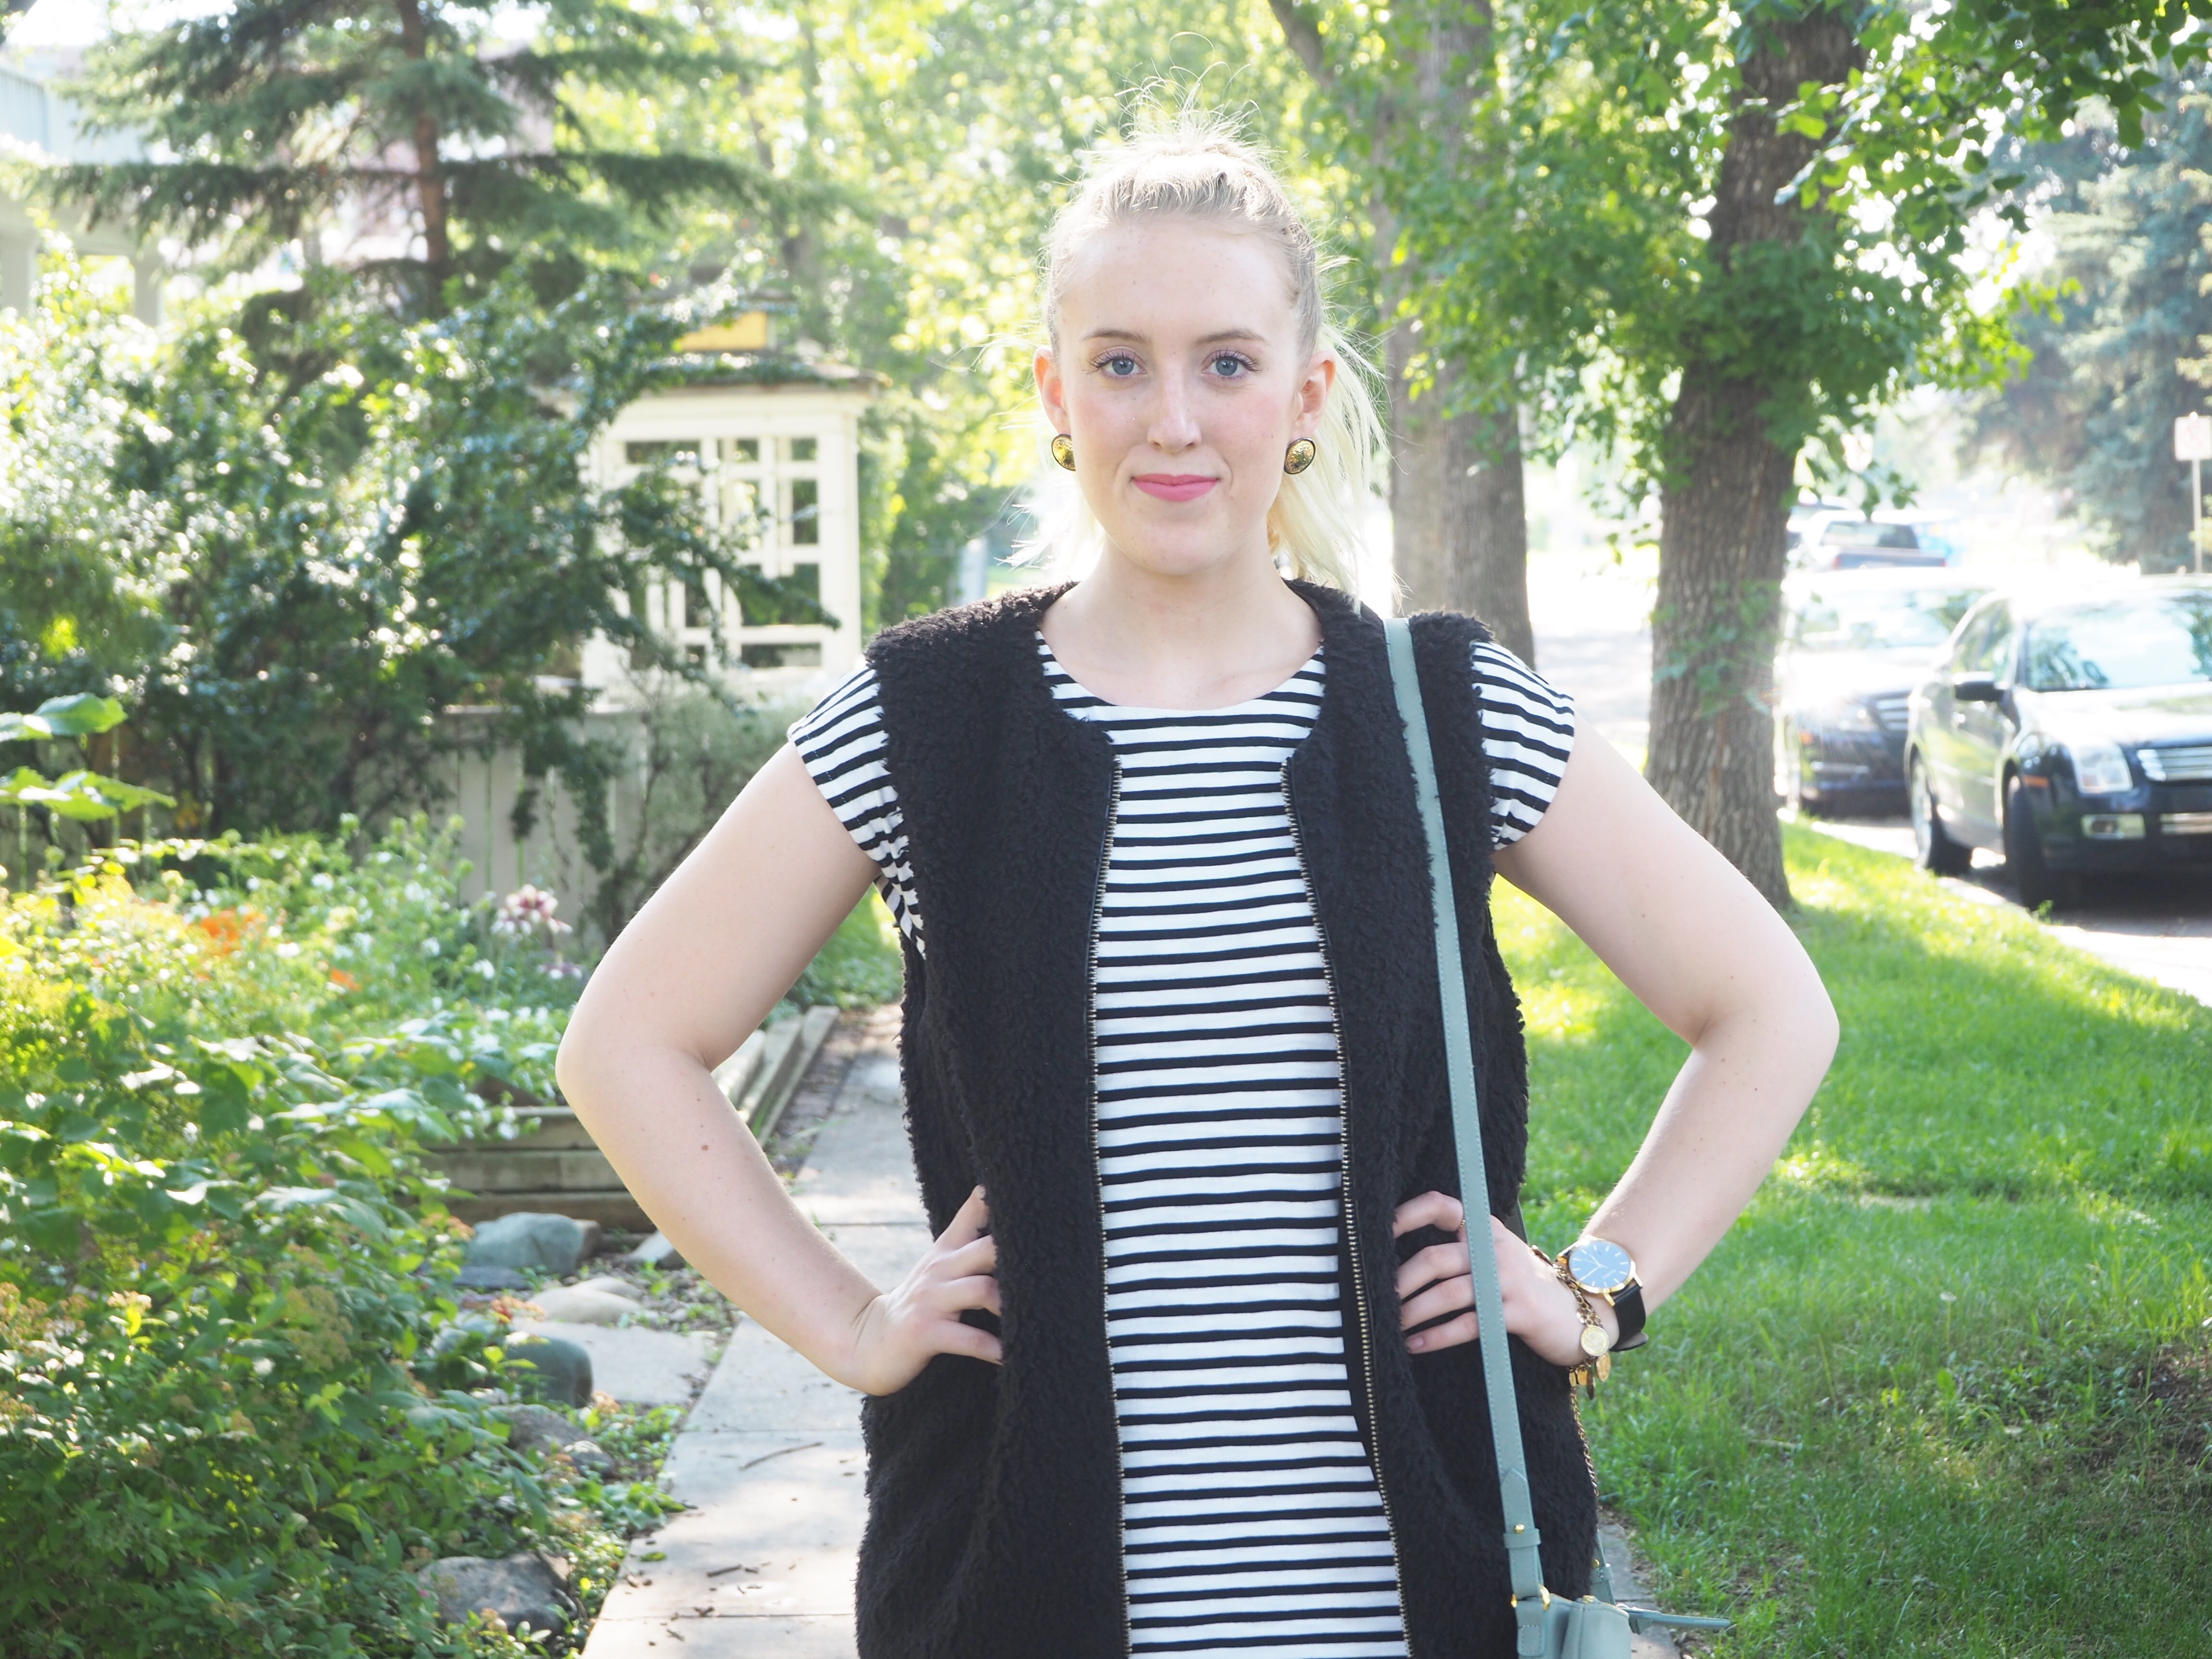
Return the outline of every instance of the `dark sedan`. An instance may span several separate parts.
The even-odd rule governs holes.
[[[1989,590],[1989,582],[1949,571],[1855,569],[1793,577],[1785,589],[1785,635],[1777,666],[1778,781],[1784,796],[1808,812],[1889,814],[1905,810],[1904,757],[1910,693],[1929,660],[1975,599]]]
[[[2158,578],[2090,597],[2027,599],[1994,594],[1973,608],[1911,698],[1907,750],[1908,793],[1920,864],[1942,873],[1963,872],[1975,846],[2002,853],[2027,906],[2073,898],[2084,873],[2212,868],[2212,580]]]

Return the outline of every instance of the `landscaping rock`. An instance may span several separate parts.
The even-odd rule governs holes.
[[[466,1249],[467,1266],[543,1270],[561,1275],[569,1274],[598,1248],[601,1230],[597,1223],[545,1212],[520,1212],[480,1224]]]
[[[546,1632],[564,1629],[569,1620],[571,1605],[564,1587],[566,1571],[542,1556],[527,1553],[497,1559],[462,1556],[441,1559],[417,1571],[425,1595],[435,1598],[440,1622],[451,1626],[461,1625],[479,1612],[495,1614],[511,1632],[525,1623]]]
[[[628,1253],[624,1259],[631,1262],[665,1270],[683,1267],[684,1259],[662,1232],[656,1231]]]
[[[518,1329],[508,1335],[505,1344],[511,1374],[521,1386],[557,1404],[579,1407],[589,1404],[593,1392],[593,1371],[591,1352],[573,1340]],[[526,1364],[535,1370],[524,1370]]]
[[[602,1476],[612,1471],[614,1461],[597,1443],[588,1438],[580,1438],[572,1442],[562,1449],[579,1468],[586,1473]]]
[[[618,1328],[566,1322],[556,1324],[517,1324],[514,1340],[531,1334],[562,1339],[591,1352],[594,1387],[622,1402],[647,1405],[688,1404],[713,1366],[705,1338],[696,1334],[667,1332],[635,1326]]]
[[[531,1281],[522,1273],[504,1267],[471,1265],[462,1267],[455,1275],[455,1282],[460,1289],[477,1291],[528,1291]]]
[[[520,1451],[536,1452],[562,1449],[578,1437],[576,1425],[556,1411],[542,1406],[521,1404],[499,1407],[494,1414],[506,1421],[510,1428],[509,1444]]]
[[[639,1311],[639,1304],[630,1297],[583,1285],[552,1287],[535,1292],[528,1299],[548,1319],[575,1323],[612,1326]]]
[[[635,1304],[642,1303],[642,1291],[629,1280],[613,1275],[599,1275],[580,1281],[573,1289],[607,1293],[623,1297]]]

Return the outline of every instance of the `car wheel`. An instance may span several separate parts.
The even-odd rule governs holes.
[[[2022,908],[2034,912],[2048,902],[2055,907],[2072,901],[2072,884],[2049,869],[2023,782],[2015,775],[2007,780],[2004,794],[2003,836],[2007,870],[2015,886]]]
[[[1910,757],[1908,770],[1908,807],[1915,837],[1916,861],[1920,867],[1937,875],[1950,876],[1965,875],[1971,866],[1971,850],[1949,838],[1937,815],[1924,764],[1917,752]]]

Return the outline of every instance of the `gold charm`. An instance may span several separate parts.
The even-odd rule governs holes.
[[[1311,438],[1299,438],[1288,446],[1283,465],[1284,473],[1294,476],[1304,472],[1313,465],[1317,457],[1317,445]]]
[[[1611,1340],[1601,1325],[1592,1323],[1584,1325],[1580,1334],[1580,1343],[1583,1352],[1593,1359],[1608,1358]]]
[[[1048,447],[1054,461],[1064,470],[1073,471],[1076,465],[1072,437],[1066,434],[1057,434],[1051,440]]]

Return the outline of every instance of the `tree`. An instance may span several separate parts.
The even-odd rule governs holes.
[[[496,708],[483,740],[518,744],[529,777],[559,770],[586,805],[587,853],[611,859],[603,823],[591,818],[612,762],[575,734],[587,695],[559,671],[581,639],[596,632],[677,677],[701,673],[642,625],[647,582],[720,578],[750,610],[821,615],[806,596],[744,565],[744,545],[705,529],[695,498],[664,472],[603,491],[586,476],[585,452],[618,410],[671,375],[671,346],[696,318],[609,274],[546,307],[526,265],[441,318],[408,319],[327,272],[306,290],[266,292],[190,330],[163,356],[131,353],[129,320],[94,307],[40,307],[36,317],[0,335],[0,434],[75,434],[30,455],[48,489],[0,489],[0,553],[58,540],[67,556],[0,560],[0,702],[18,708],[68,690],[121,692],[136,709],[123,775],[178,798],[179,828],[331,830],[347,812],[368,819],[436,797],[439,764],[462,740],[433,718],[456,703]],[[67,455],[88,463],[80,478],[53,474]],[[82,511],[64,521],[56,492],[74,492]]]
[[[2203,349],[2206,283],[2212,279],[2212,99],[2183,83],[2172,89],[2172,110],[2147,121],[2141,145],[2122,149],[2109,123],[2088,122],[2072,139],[2023,155],[2039,210],[2037,226],[2057,246],[2045,280],[2057,291],[2051,304],[2023,319],[2018,333],[2032,357],[2020,375],[1978,402],[1970,441],[2055,488],[2106,556],[2156,570],[2181,567],[2190,561],[2188,473],[2171,459],[2172,422],[2205,401],[2188,359]]]
[[[232,6],[110,43],[79,94],[93,127],[143,133],[155,160],[58,168],[52,187],[92,217],[126,220],[144,237],[164,234],[240,264],[289,247],[310,267],[321,260],[323,237],[350,222],[364,237],[401,245],[357,263],[428,311],[442,307],[450,280],[477,287],[527,251],[544,279],[565,272],[572,287],[586,256],[635,249],[640,224],[666,221],[680,202],[706,195],[759,209],[778,197],[770,175],[743,156],[595,147],[578,119],[574,98],[579,82],[636,94],[676,78],[726,74],[740,67],[729,55],[687,49],[680,27],[618,0],[546,0],[523,11],[538,27],[526,43],[501,38],[496,0],[239,0]]]
[[[2056,0],[1962,0],[1947,8],[1772,0],[1737,7],[1630,0],[1594,9],[1548,0],[1521,8],[1493,39],[1503,58],[1478,117],[1507,133],[1512,165],[1486,185],[1451,172],[1413,215],[1434,278],[1417,301],[1432,351],[1477,363],[1510,355],[1532,366],[1551,403],[1538,423],[1577,422],[1626,441],[1633,487],[1657,495],[1662,520],[1649,775],[1663,796],[1778,904],[1787,902],[1771,781],[1770,695],[1788,509],[1801,461],[1833,478],[1839,440],[1913,380],[1981,384],[2008,370],[2016,355],[2004,319],[1976,301],[1975,216],[1994,210],[2018,221],[2017,178],[1991,166],[2009,144],[2051,138],[2086,98],[2106,99],[2125,134],[2137,131],[2167,60],[2203,53],[2191,14],[2212,8],[2128,0],[2087,9]]]
[[[1301,0],[1270,0],[1285,44],[1328,99],[1339,128],[1338,146],[1362,185],[1371,234],[1369,252],[1383,325],[1393,459],[1390,489],[1395,572],[1414,606],[1449,606],[1480,615],[1508,647],[1532,664],[1536,655],[1526,594],[1527,531],[1518,391],[1514,368],[1487,374],[1452,352],[1430,347],[1421,335],[1420,296],[1436,269],[1415,220],[1419,199],[1438,179],[1494,174],[1507,165],[1494,128],[1480,112],[1494,97],[1495,23],[1491,0],[1461,5],[1431,0],[1377,10]]]
[[[1252,136],[1292,157],[1291,178],[1322,224],[1345,222],[1349,180],[1310,159],[1310,91],[1258,0],[1166,0],[1143,7],[1100,6],[1073,0],[893,0],[884,4],[702,10],[691,50],[734,52],[738,28],[748,29],[746,70],[704,85],[672,86],[649,105],[611,95],[579,97],[580,118],[614,142],[641,143],[648,126],[663,144],[699,154],[739,150],[820,205],[757,213],[696,202],[671,239],[681,259],[736,271],[749,286],[789,295],[799,332],[890,379],[869,421],[866,487],[874,626],[945,604],[961,545],[988,534],[1000,546],[1022,527],[1010,508],[1043,459],[1032,424],[1009,413],[1030,408],[1037,256],[1047,226],[1091,146],[1115,140],[1155,105],[1189,97],[1246,110]],[[1367,310],[1364,266],[1354,270],[1353,308]]]

